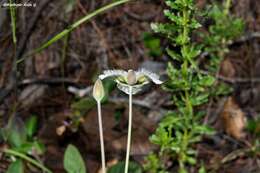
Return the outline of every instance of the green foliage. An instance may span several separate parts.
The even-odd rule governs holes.
[[[86,169],[84,161],[80,153],[76,147],[70,144],[67,148],[64,155],[64,169],[69,173],[86,173]]]
[[[4,140],[13,148],[14,148],[18,151],[24,151],[24,153],[30,153],[33,147],[37,148],[43,152],[44,148],[41,143],[35,138],[35,140],[33,137],[37,129],[37,117],[35,116],[31,116],[25,123],[20,119],[16,117],[11,117],[7,126],[1,129],[1,135]],[[39,146],[41,146],[43,147],[39,147]]]
[[[146,157],[146,164],[144,166],[145,171],[149,171],[151,173],[169,173],[169,172],[165,170],[164,165],[160,159],[156,154],[152,153],[150,154]]]
[[[120,173],[124,172],[125,164],[125,162],[120,162],[118,163],[110,168],[109,167],[108,173]],[[134,162],[130,162],[129,165],[129,172],[132,173],[142,173],[142,169],[140,165]]]
[[[206,68],[209,72],[214,74],[218,72],[220,68],[220,63],[224,60],[225,56],[229,51],[228,45],[233,42],[233,40],[237,39],[244,31],[245,25],[243,20],[232,15],[229,12],[232,1],[230,0],[225,0],[222,4],[218,3],[214,3],[213,5],[208,7],[209,8],[208,15],[208,20],[212,20],[212,24],[208,26],[208,32],[200,34],[203,41],[202,46],[204,47],[203,51],[208,53],[209,61],[207,65],[206,63]],[[211,93],[212,96],[226,95],[232,92],[232,88],[222,83],[218,83],[218,85],[216,85],[212,88]]]
[[[177,107],[177,112],[168,113],[165,118],[159,125],[154,135],[151,136],[151,142],[160,146],[160,156],[167,155],[179,161],[179,172],[186,172],[185,164],[196,165],[196,151],[192,149],[192,144],[200,141],[202,135],[207,134],[212,134],[212,130],[206,126],[199,123],[199,119],[201,112],[195,112],[194,107],[207,103],[210,95],[209,88],[215,83],[215,77],[208,75],[203,75],[200,71],[196,59],[202,50],[201,45],[191,42],[191,36],[193,31],[202,26],[196,19],[198,13],[193,1],[191,0],[167,0],[166,3],[169,9],[164,11],[165,16],[169,19],[170,22],[166,24],[151,24],[154,31],[163,35],[170,41],[170,45],[166,50],[168,54],[176,64],[169,62],[167,70],[169,78],[163,88],[173,94],[173,102]],[[153,166],[153,171],[159,171],[155,164],[149,164]],[[166,170],[168,168],[162,168],[162,170]]]
[[[35,133],[37,129],[37,118],[36,116],[32,116],[26,121],[25,125],[28,138],[29,138],[31,139]]]
[[[20,119],[14,116],[12,116],[9,121],[7,126],[1,129],[0,138],[4,139],[10,147],[13,152],[12,155],[20,157],[22,156],[23,159],[31,159],[26,155],[33,156],[35,154],[39,155],[43,154],[45,150],[45,146],[36,138],[34,138],[34,135],[36,131],[37,127],[37,117],[35,116],[31,116],[25,123]],[[13,171],[18,172],[24,169],[23,166],[24,168],[23,162],[19,160],[14,161],[10,166],[10,170],[8,171]]]
[[[159,38],[150,33],[147,32],[143,34],[143,39],[145,47],[148,48],[149,52],[149,55],[155,57],[157,57],[161,55],[162,53],[161,47],[161,43]]]
[[[198,173],[207,173],[204,165],[203,164],[200,168]]]
[[[36,132],[37,126],[37,120],[36,116],[31,116],[25,123],[20,119],[16,117],[11,117],[8,124],[5,128],[2,129],[2,134],[7,142],[10,146],[10,147],[16,151],[18,151],[25,154],[31,154],[34,149],[38,153],[36,154],[41,154],[44,152],[45,148],[43,144],[35,138],[33,138],[34,133]]]
[[[220,63],[223,59],[225,55],[225,54],[229,52],[228,46],[232,41],[236,39],[243,33],[245,25],[242,19],[236,17],[230,14],[229,11],[231,1],[230,0],[226,0],[223,4],[216,3],[210,7],[209,8],[208,16],[209,20],[211,20],[213,24],[211,24],[208,28],[208,32],[206,33],[201,34],[201,35],[203,39],[204,52],[208,53],[211,59],[207,68],[208,68],[209,71],[214,73],[218,71],[220,64]]]
[[[11,163],[8,168],[7,173],[24,173],[24,167],[23,163],[21,159],[17,159],[17,160]]]
[[[9,121],[8,125],[4,128],[4,136],[6,137],[7,143],[11,145],[13,147],[19,147],[23,144],[27,142],[26,141],[27,136],[25,126],[23,121],[22,120],[15,117],[12,117]]]
[[[260,137],[260,118],[259,118],[255,120],[249,120],[247,124],[247,130],[256,137]]]
[[[199,34],[203,39],[202,44],[193,40],[192,36],[198,33],[196,30],[202,26],[196,18],[202,14],[196,7],[193,0],[166,0],[166,4],[169,8],[163,12],[168,19],[169,23],[156,23],[151,25],[152,29],[157,33],[168,39],[169,46],[165,49],[172,61],[168,63],[167,71],[169,79],[163,87],[167,91],[172,93],[173,104],[177,107],[176,111],[168,113],[160,123],[156,131],[150,138],[151,142],[160,146],[160,150],[158,154],[152,154],[147,157],[147,163],[144,167],[150,172],[165,172],[170,171],[164,162],[162,158],[169,157],[169,159],[177,160],[179,164],[179,173],[187,173],[186,165],[197,165],[196,152],[193,148],[194,144],[200,142],[203,135],[210,135],[214,134],[214,130],[207,126],[201,123],[201,118],[206,114],[200,111],[200,106],[206,104],[210,97],[226,94],[231,90],[227,85],[221,84],[215,87],[216,83],[215,74],[218,70],[221,62],[226,52],[228,52],[228,44],[242,33],[244,25],[242,20],[230,15],[229,10],[231,4],[230,0],[225,0],[223,6],[213,5],[208,14],[209,19],[215,21],[209,27],[209,31],[203,34]],[[210,73],[206,74],[202,72],[198,59],[202,52],[207,52],[210,58],[206,66]],[[206,172],[202,166],[199,172]]]

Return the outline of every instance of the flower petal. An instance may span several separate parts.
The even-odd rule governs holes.
[[[156,84],[160,84],[164,83],[160,80],[158,75],[145,69],[139,69],[141,70],[137,71],[137,79],[143,76],[145,76],[149,78],[150,80]]]
[[[119,89],[125,93],[129,95],[130,93],[130,89],[129,88],[130,86],[125,84],[119,83],[117,83],[117,85],[118,89]],[[132,93],[133,95],[136,94],[142,90],[142,85],[134,85],[136,86],[131,86],[132,88]]]
[[[108,77],[119,76],[126,76],[127,74],[127,72],[122,70],[106,70],[102,73],[104,74],[99,75],[99,78],[102,80]]]

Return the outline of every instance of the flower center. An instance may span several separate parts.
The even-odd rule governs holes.
[[[136,84],[137,80],[135,71],[133,70],[128,70],[127,78],[127,82],[129,85],[133,85]]]

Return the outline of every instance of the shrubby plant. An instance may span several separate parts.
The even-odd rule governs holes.
[[[229,45],[233,43],[234,40],[241,36],[244,30],[245,26],[244,22],[242,19],[235,16],[230,13],[230,9],[232,1],[231,0],[227,0],[220,3],[215,2],[212,6],[208,6],[208,13],[207,18],[213,23],[208,26],[208,31],[205,33],[201,33],[200,35],[203,41],[202,44],[203,50],[209,59],[205,67],[208,72],[213,75],[218,75],[220,70],[221,63],[229,52]],[[217,82],[214,86],[211,91],[212,96],[226,95],[232,92],[232,88],[226,84],[222,82]]]
[[[221,60],[228,51],[228,44],[241,33],[243,27],[243,23],[241,19],[237,19],[229,14],[229,9],[231,4],[230,0],[225,1],[223,5],[213,5],[209,13],[209,17],[214,21],[213,25],[209,26],[209,33],[202,34],[203,44],[193,41],[192,36],[196,30],[202,26],[196,18],[202,13],[196,8],[193,0],[166,0],[166,4],[169,8],[164,11],[165,16],[169,19],[169,23],[156,23],[151,25],[152,29],[157,33],[165,37],[169,42],[169,46],[165,49],[172,61],[168,63],[167,69],[169,80],[164,84],[163,88],[167,91],[172,93],[172,100],[177,109],[166,114],[165,118],[161,121],[155,133],[150,138],[151,142],[160,146],[159,152],[150,154],[147,158],[146,170],[152,173],[166,173],[171,171],[172,164],[165,164],[169,160],[177,160],[179,167],[179,173],[186,173],[188,169],[188,165],[193,165],[197,164],[196,156],[196,152],[193,147],[195,143],[199,142],[204,134],[210,135],[214,132],[211,128],[201,123],[201,118],[205,115],[205,111],[200,111],[199,107],[207,102],[212,93],[211,88],[215,83],[216,80],[214,76],[220,65]],[[207,68],[210,72],[206,74],[203,72],[198,60],[198,57],[207,50],[210,59]],[[202,166],[200,170],[204,169]]]
[[[224,59],[225,55],[229,52],[229,48],[228,46],[243,33],[244,27],[244,23],[242,19],[238,18],[230,13],[230,9],[232,1],[231,0],[227,0],[222,3],[223,4],[215,2],[212,6],[208,6],[209,11],[208,12],[208,19],[212,21],[213,24],[209,25],[208,30],[208,32],[200,34],[203,39],[203,43],[202,44],[204,48],[204,52],[208,53],[208,56],[211,58],[207,67],[209,71],[215,73],[219,70],[221,61]]]

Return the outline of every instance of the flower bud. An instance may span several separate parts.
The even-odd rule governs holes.
[[[93,96],[97,102],[101,101],[105,95],[105,93],[103,85],[101,80],[99,79],[98,78],[94,85],[93,90]]]
[[[129,85],[133,85],[136,84],[137,81],[136,74],[133,70],[128,70],[127,78],[127,82]]]

